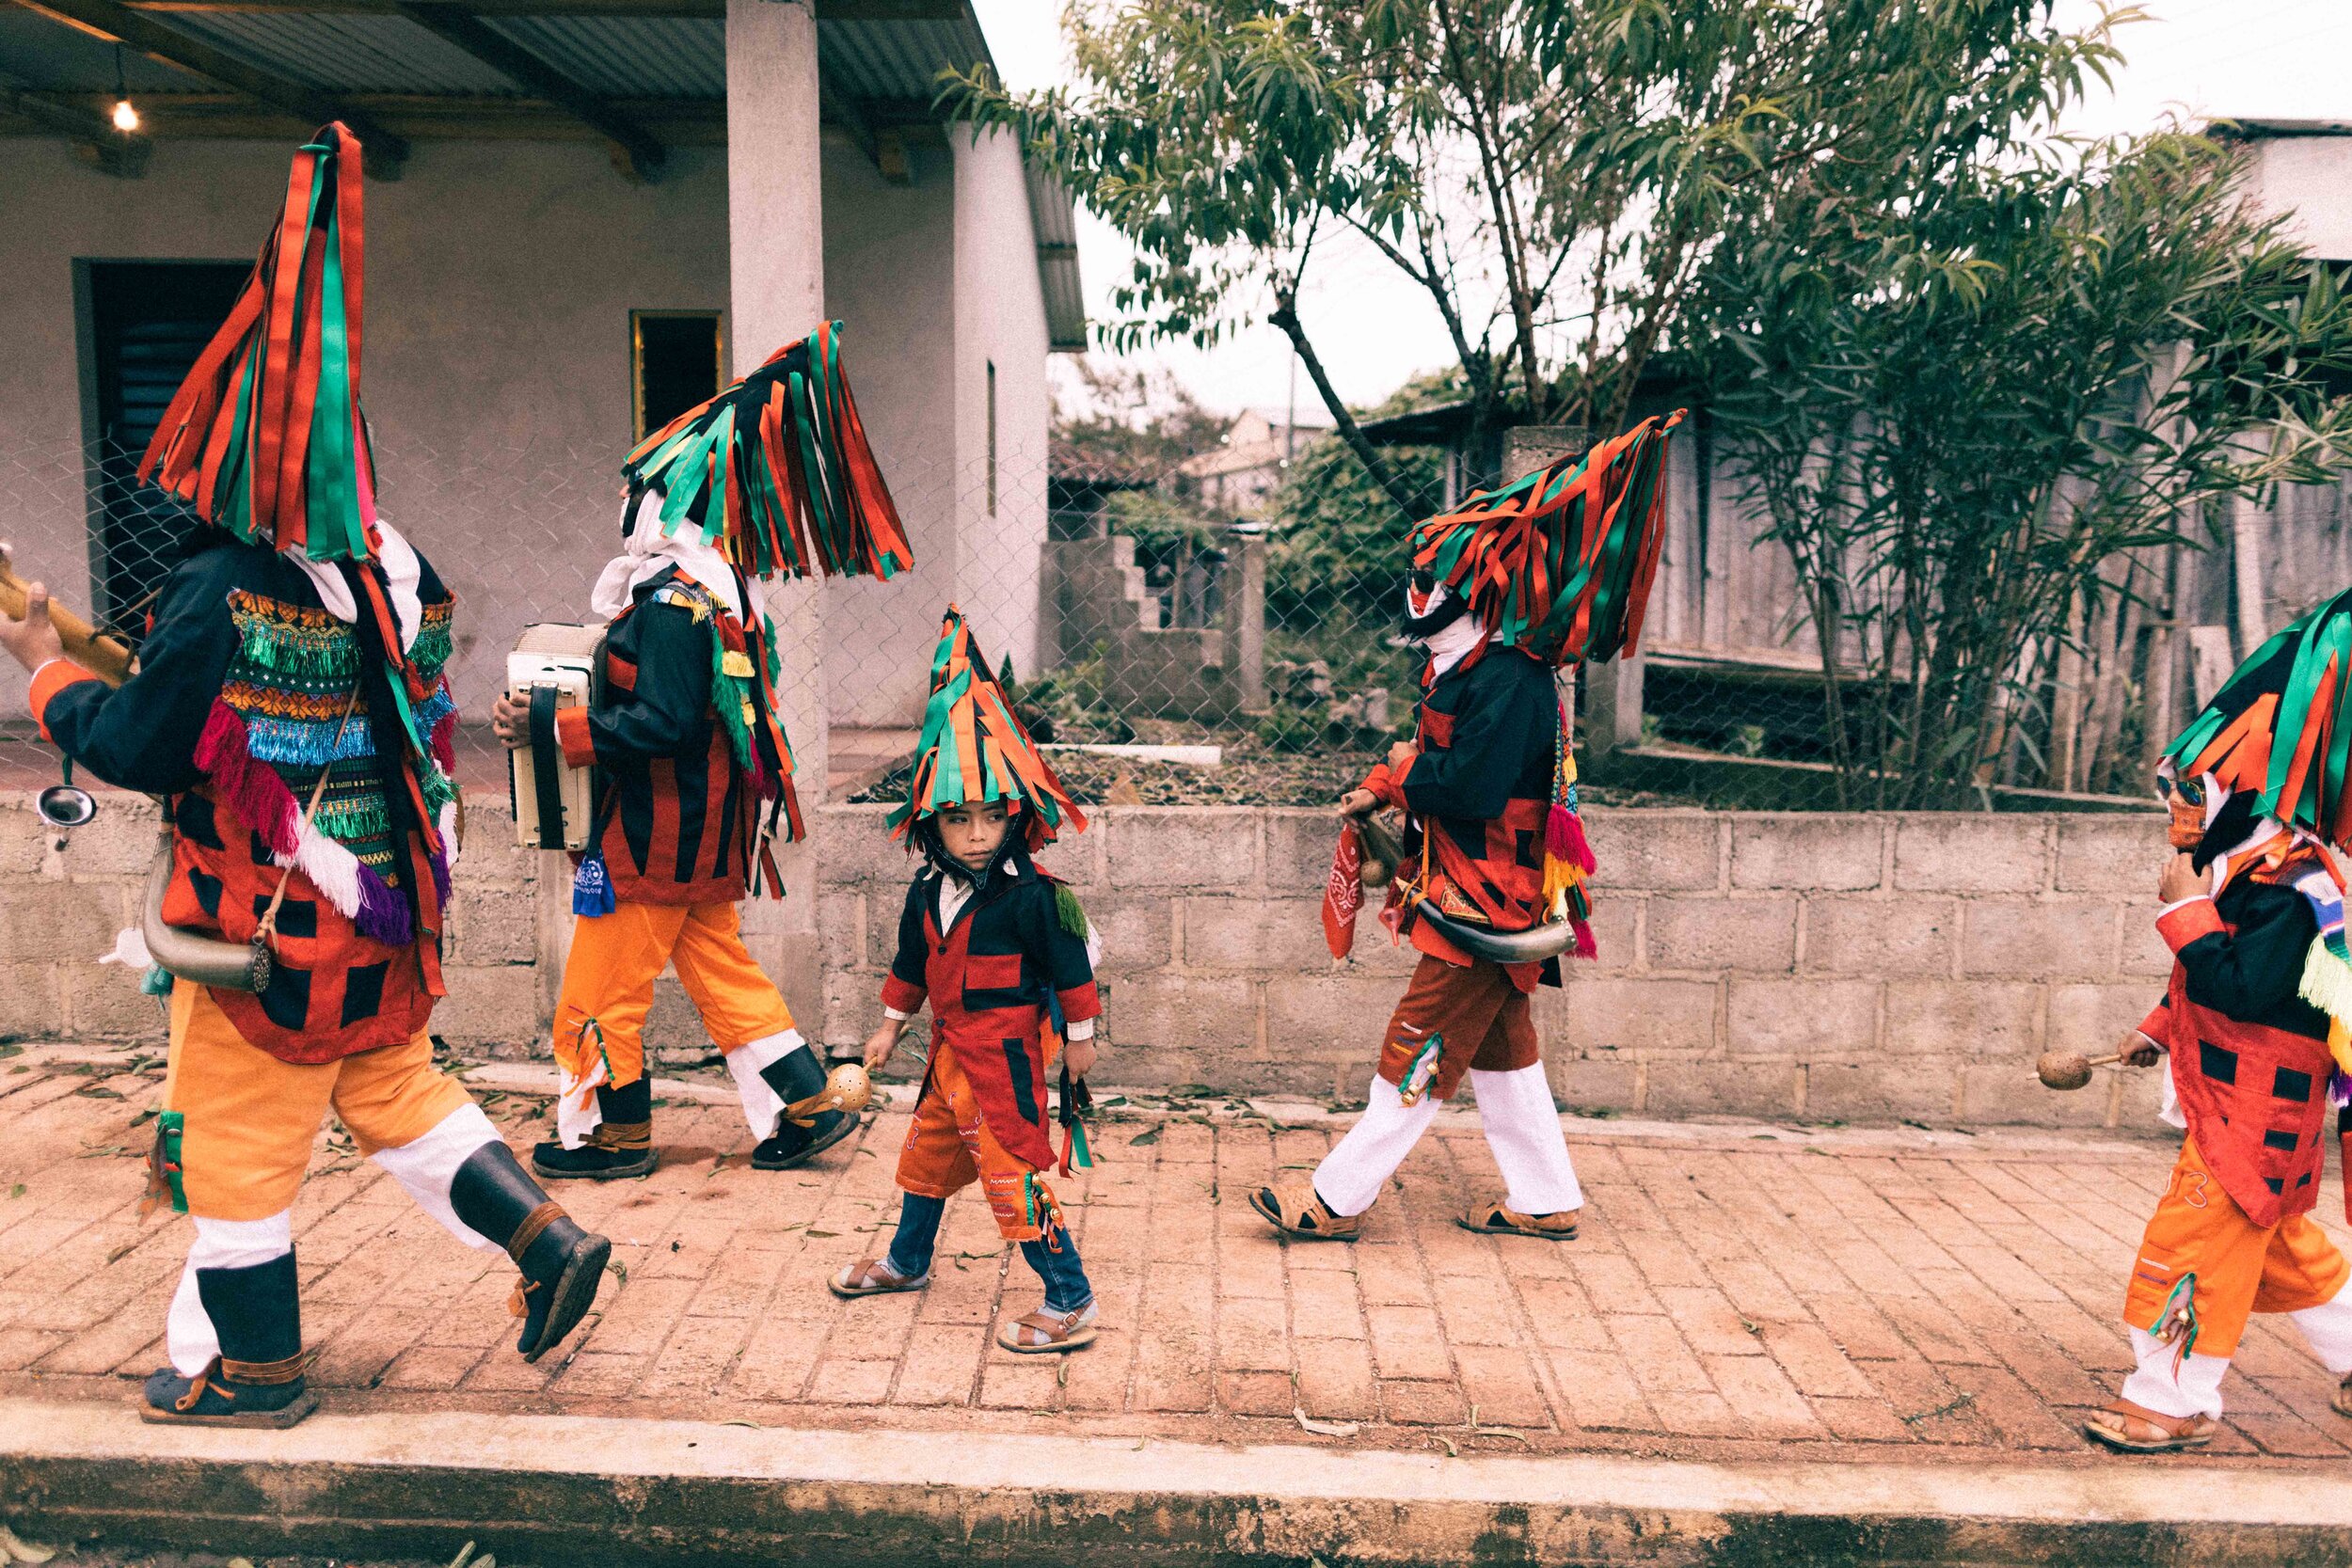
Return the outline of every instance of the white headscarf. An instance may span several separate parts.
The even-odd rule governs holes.
[[[402,534],[379,515],[375,520],[378,560],[387,578],[389,600],[398,623],[404,653],[413,646],[422,623],[420,593],[421,564],[417,553]],[[299,551],[281,552],[310,578],[327,611],[344,624],[356,624],[358,610],[356,599],[337,562],[313,561]]]
[[[609,620],[618,617],[632,605],[635,590],[673,565],[702,586],[740,620],[755,611],[765,620],[764,592],[756,581],[751,582],[751,605],[743,604],[736,573],[720,550],[703,538],[700,526],[682,520],[673,532],[664,532],[660,514],[665,492],[654,486],[641,499],[624,553],[608,562],[592,591],[591,609]]]
[[[1468,610],[1420,641],[1431,659],[1432,678],[1443,676],[1494,635]],[[1450,590],[1439,584],[1425,601],[1419,601],[1407,586],[1407,613],[1417,618],[1437,612],[1450,595]]]

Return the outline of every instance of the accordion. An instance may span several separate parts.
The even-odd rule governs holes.
[[[552,850],[583,850],[588,847],[596,793],[594,770],[566,766],[556,732],[556,716],[564,709],[587,706],[603,697],[606,625],[539,624],[525,628],[507,662],[508,695],[528,705],[529,743],[510,752],[510,797],[518,847]]]

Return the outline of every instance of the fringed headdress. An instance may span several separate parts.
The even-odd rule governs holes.
[[[665,532],[690,523],[742,571],[757,578],[818,575],[868,575],[886,579],[912,564],[911,547],[857,414],[840,355],[841,324],[835,321],[780,350],[758,369],[649,436],[630,452],[623,467],[629,493],[624,530],[637,525],[639,499],[651,489],[663,493],[659,522]]]
[[[1463,506],[1422,523],[1411,536],[1411,565],[1461,598],[1502,646],[1520,648],[1552,665],[1609,657],[1635,646],[1662,546],[1665,461],[1670,430],[1684,417],[1678,410],[1663,418],[1651,417],[1623,436],[1495,489],[1477,492]]]
[[[2159,772],[2168,790],[2180,788],[2184,780],[2209,781],[2203,787],[2256,794],[2255,812],[2304,841],[2352,850],[2352,589],[2335,594],[2258,647],[2167,750]],[[2310,903],[2320,932],[2307,954],[2300,995],[2331,1017],[2329,1046],[2337,1064],[2339,1103],[2352,1071],[2352,947],[2346,943],[2342,879],[2325,852],[2294,884]]]
[[[322,562],[369,558],[374,515],[374,472],[359,397],[363,278],[361,149],[350,131],[339,121],[324,128],[294,159],[279,219],[227,320],[183,381],[139,465],[137,474],[193,505],[199,515],[242,538]]]
[[[1003,800],[1023,827],[1032,851],[1052,841],[1066,823],[1073,832],[1085,829],[1085,816],[1034,744],[979,650],[959,608],[948,608],[932,664],[930,689],[906,802],[889,814],[894,837],[908,838],[916,820],[949,805]]]

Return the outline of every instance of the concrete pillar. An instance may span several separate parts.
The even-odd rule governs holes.
[[[1267,711],[1264,663],[1266,541],[1263,524],[1236,525],[1230,532],[1226,577],[1226,653],[1229,678],[1234,683],[1241,710],[1248,714]]]
[[[777,349],[815,329],[824,309],[817,22],[803,0],[728,0],[726,11],[727,113],[731,353],[737,373],[755,368]],[[823,586],[816,580],[773,586],[768,597],[786,669],[779,693],[796,760],[795,784],[805,815],[824,799],[828,761],[827,707],[822,659]],[[816,933],[816,855],[805,842],[779,858],[788,894],[781,907],[766,897],[745,905],[745,931],[753,951],[783,989],[803,1033],[818,1039],[823,1027],[819,944]]]

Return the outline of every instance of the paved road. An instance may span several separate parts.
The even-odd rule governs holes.
[[[1454,1451],[2117,1465],[2075,1434],[2075,1411],[2106,1397],[2127,1359],[2117,1310],[2137,1232],[2169,1161],[2165,1144],[2026,1134],[1570,1123],[1571,1145],[1591,1195],[1581,1239],[1566,1245],[1464,1233],[1449,1216],[1495,1180],[1472,1113],[1448,1113],[1351,1246],[1280,1243],[1245,1206],[1249,1186],[1314,1161],[1343,1123],[1307,1107],[1123,1109],[1099,1131],[1100,1169],[1059,1188],[1104,1305],[1101,1343],[1065,1362],[994,1350],[991,1323],[1034,1304],[1035,1281],[1000,1248],[976,1198],[951,1205],[936,1280],[925,1294],[842,1305],[822,1289],[826,1271],[878,1245],[896,1211],[890,1170],[906,1117],[892,1111],[811,1173],[752,1173],[741,1122],[712,1085],[675,1088],[656,1117],[670,1155],[655,1178],[561,1195],[617,1243],[603,1309],[566,1358],[529,1368],[507,1346],[505,1259],[458,1249],[336,1134],[323,1137],[296,1217],[310,1336],[329,1408],[361,1413],[419,1407],[721,1419],[842,1430],[1056,1432]],[[0,1394],[119,1401],[160,1356],[157,1336],[187,1238],[179,1224],[134,1217],[157,1067],[75,1066],[34,1046],[0,1065]],[[2217,1461],[2256,1466],[2344,1456],[2352,1426],[2328,1411],[2331,1382],[2282,1324],[2260,1321],[2246,1343]],[[536,1132],[544,1101],[510,1091],[492,1105],[519,1144]],[[2342,1207],[2331,1180],[2320,1217],[2340,1233]]]

